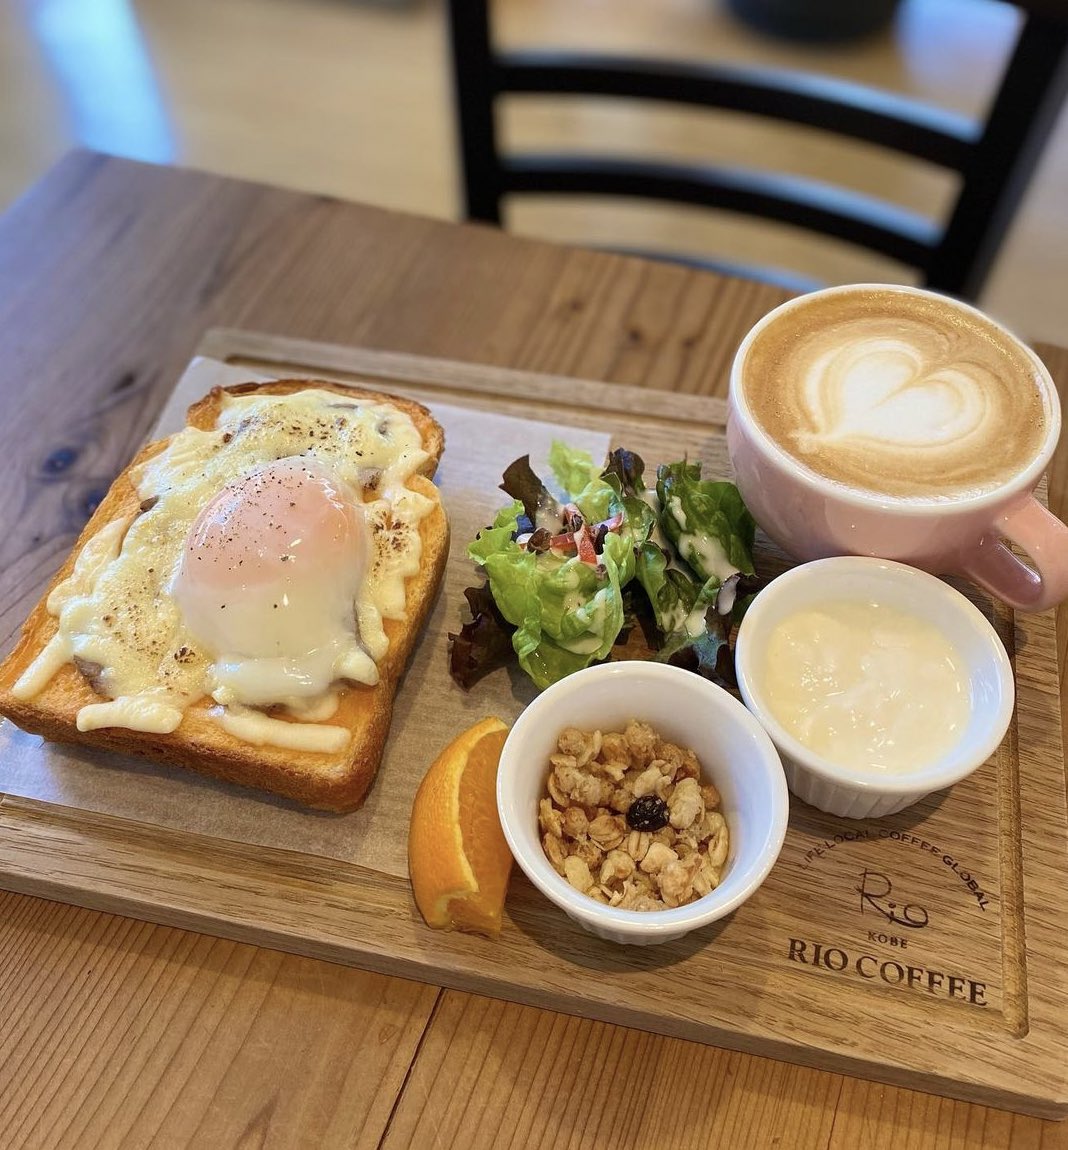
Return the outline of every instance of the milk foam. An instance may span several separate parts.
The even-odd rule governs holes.
[[[1050,403],[1030,355],[992,324],[945,301],[895,292],[869,290],[815,297],[782,314],[755,338],[745,365],[743,384],[746,401],[758,423],[779,446],[813,471],[847,486],[912,500],[960,498],[996,488],[1028,465],[1043,447]]]
[[[976,434],[986,426],[993,412],[987,398],[994,386],[989,373],[974,363],[931,368],[919,350],[904,340],[857,333],[851,345],[819,355],[802,374],[803,394],[798,398],[813,430],[797,436],[807,436],[811,443],[854,442],[862,439],[886,448],[931,447],[952,444],[961,437]]]

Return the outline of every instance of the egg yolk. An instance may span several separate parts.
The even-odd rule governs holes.
[[[194,638],[215,658],[244,659],[292,658],[349,639],[355,635],[354,602],[366,574],[369,547],[362,509],[350,488],[330,470],[309,457],[291,457],[263,465],[223,488],[201,511],[188,534],[171,591]]]

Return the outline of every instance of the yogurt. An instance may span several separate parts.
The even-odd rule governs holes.
[[[839,766],[880,774],[900,774],[934,763],[957,744],[969,722],[972,703],[969,670],[958,649],[933,624],[897,607],[873,601],[843,599],[812,603],[784,616],[771,630],[757,670],[766,707],[785,730],[811,751]]]

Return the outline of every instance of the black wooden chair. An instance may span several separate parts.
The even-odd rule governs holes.
[[[502,199],[517,193],[585,195],[651,198],[750,214],[819,232],[872,250],[917,269],[926,286],[966,298],[976,299],[1054,122],[1068,84],[1068,16],[1064,0],[1019,0],[1024,13],[1019,37],[985,118],[977,120],[897,95],[825,77],[747,67],[544,50],[494,51],[486,0],[448,0],[466,213],[469,219],[500,224]],[[725,109],[806,125],[881,146],[959,174],[959,191],[945,221],[932,220],[884,201],[798,177],[720,167],[562,153],[500,154],[495,112],[498,97],[512,94],[624,97]]]

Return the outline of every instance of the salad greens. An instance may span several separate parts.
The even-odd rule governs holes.
[[[587,453],[554,441],[548,459],[560,498],[537,476],[526,456],[508,466],[501,487],[513,499],[468,547],[468,554],[486,573],[486,586],[465,591],[474,618],[450,639],[450,671],[464,688],[513,657],[540,689],[610,654],[621,635],[637,621],[654,640],[655,658],[688,666],[710,677],[730,681],[733,676],[728,642],[731,626],[762,582],[754,576],[751,551],[756,526],[732,483],[701,480],[701,464],[682,461],[658,467],[654,489],[645,485],[643,460],[625,449],[614,450],[602,468]]]

